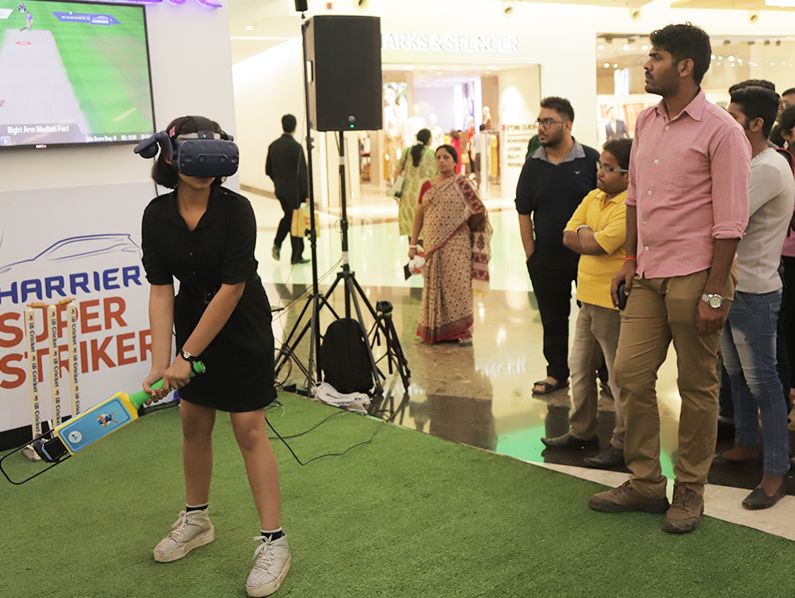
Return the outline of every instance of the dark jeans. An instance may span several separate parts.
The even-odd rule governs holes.
[[[569,376],[568,355],[569,322],[572,283],[576,281],[577,275],[578,255],[568,250],[551,250],[547,248],[536,246],[536,250],[526,263],[538,305],[543,329],[543,352],[547,362],[547,375],[561,381],[567,380]]]
[[[782,295],[781,291],[760,294],[739,292],[735,296],[725,326],[721,341],[724,364],[730,379],[735,418],[735,445],[740,446],[757,446],[759,442],[759,420],[761,415],[765,474],[782,475],[790,470],[786,407],[778,372],[776,368],[776,332]]]
[[[279,198],[280,204],[284,214],[278,225],[276,236],[274,242],[275,247],[281,249],[281,246],[286,237],[290,232],[293,212],[294,210],[292,203]],[[290,233],[291,241],[291,261],[297,261],[303,258],[304,241],[302,237],[294,237]]]

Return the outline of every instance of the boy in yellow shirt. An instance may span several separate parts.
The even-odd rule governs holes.
[[[613,370],[620,329],[619,311],[614,307],[610,294],[611,279],[622,266],[625,257],[626,225],[626,192],[628,185],[629,161],[632,139],[621,139],[607,142],[603,147],[597,173],[597,187],[584,198],[564,229],[564,245],[580,255],[577,280],[577,298],[581,305],[569,360],[574,408],[570,417],[571,430],[562,436],[541,439],[547,447],[563,449],[579,449],[597,442],[598,393],[594,374],[600,346],[607,366],[613,397],[619,396],[614,380]],[[587,466],[602,468],[623,467],[624,423],[621,409],[616,398],[614,431],[610,444],[598,456],[584,460]]]

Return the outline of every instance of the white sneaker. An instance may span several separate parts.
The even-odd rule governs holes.
[[[214,540],[214,528],[205,509],[200,511],[181,512],[178,519],[172,526],[172,530],[167,537],[160,541],[153,551],[154,559],[158,562],[172,562],[182,558],[195,548],[208,544]]]
[[[254,555],[256,562],[247,579],[246,589],[249,597],[254,597],[258,598],[270,595],[279,589],[291,566],[291,555],[286,535],[274,541],[266,541],[261,535],[254,539],[262,544],[256,549]]]

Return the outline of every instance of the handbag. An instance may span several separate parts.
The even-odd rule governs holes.
[[[306,202],[302,202],[298,208],[293,210],[292,215],[291,226],[290,233],[292,237],[298,237],[302,238],[306,236],[306,230],[311,229],[311,220],[309,207]],[[315,236],[319,238],[320,234],[319,221],[317,214],[317,211],[315,211]]]
[[[394,182],[388,194],[396,199],[400,199],[402,192],[403,187],[405,180],[404,176],[401,174],[396,177]]]

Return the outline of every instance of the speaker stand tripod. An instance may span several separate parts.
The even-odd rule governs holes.
[[[383,400],[386,375],[379,367],[381,360],[386,359],[389,373],[398,372],[404,387],[404,397],[408,394],[410,382],[410,371],[392,320],[392,305],[388,302],[378,302],[376,309],[372,306],[350,267],[349,259],[345,164],[344,133],[339,131],[339,170],[341,207],[342,266],[328,290],[322,296],[318,289],[316,240],[314,210],[314,196],[312,184],[311,146],[311,134],[308,127],[307,140],[310,156],[308,164],[309,170],[310,229],[309,233],[312,259],[313,289],[277,356],[275,367],[276,377],[289,360],[296,363],[306,378],[306,394],[310,395],[316,383],[323,379],[318,358],[320,343],[319,319],[321,309],[326,307],[336,320],[342,318],[329,301],[341,282],[344,294],[344,318],[351,318],[354,313],[363,338],[367,339],[367,350],[374,387],[373,394]],[[296,355],[298,347],[308,332],[310,337],[308,366],[304,366]],[[369,332],[365,329],[362,304],[375,322]],[[377,362],[372,349],[383,340],[386,352]],[[310,310],[309,321],[302,323]]]

